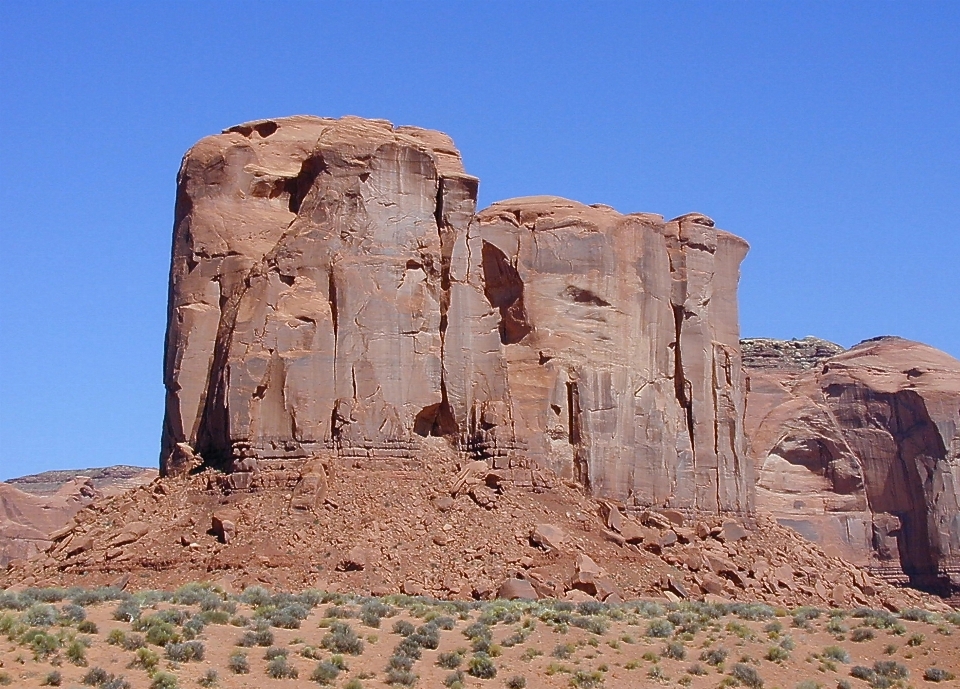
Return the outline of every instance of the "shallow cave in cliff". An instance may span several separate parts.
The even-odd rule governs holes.
[[[422,437],[432,436],[436,437],[454,435],[459,431],[451,407],[446,401],[442,402],[424,407],[416,416],[414,424],[414,432]]]

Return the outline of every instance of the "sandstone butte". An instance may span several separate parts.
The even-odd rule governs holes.
[[[915,586],[942,591],[952,579],[954,588],[960,584],[960,361],[929,346],[895,337],[883,337],[863,342],[848,351],[814,337],[791,342],[744,340],[743,349],[749,382],[745,429],[756,464],[758,509],[769,512],[831,553],[884,574],[904,574]]]
[[[960,474],[960,362],[932,348],[892,337],[868,341],[848,351],[823,340],[740,340],[737,309],[738,270],[748,245],[698,213],[670,219],[544,196],[507,200],[476,212],[478,180],[466,173],[453,142],[445,134],[376,120],[296,117],[247,123],[202,140],[185,155],[178,180],[164,374],[167,396],[158,481],[83,508],[62,530],[37,534],[38,558],[11,563],[3,580],[14,584],[137,581],[157,585],[213,576],[228,586],[270,585],[475,597],[514,594],[609,600],[640,595],[821,605],[936,606],[928,596],[890,586],[848,563],[943,594],[960,592],[958,483]]]
[[[509,479],[525,480],[537,468],[577,482],[593,495],[621,501],[630,507],[665,506],[694,512],[751,514],[753,507],[753,463],[746,457],[743,430],[744,395],[736,296],[740,265],[749,246],[700,214],[671,219],[545,196],[511,199],[476,213],[478,179],[466,173],[452,140],[439,132],[352,117],[337,120],[303,116],[246,123],[201,140],[184,157],[178,180],[164,372],[167,395],[160,472],[169,477],[205,465],[234,472],[231,488],[248,488],[259,471],[299,458],[415,457],[427,436],[440,436],[469,458],[486,460]]]

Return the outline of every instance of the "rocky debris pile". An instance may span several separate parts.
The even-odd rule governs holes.
[[[782,371],[793,370],[799,371],[812,369],[824,361],[845,351],[844,347],[810,335],[801,339],[781,340],[766,338],[745,338],[740,340],[743,364],[748,370],[759,369],[774,369]]]
[[[0,483],[0,567],[6,566],[12,560],[32,557],[46,550],[51,544],[51,535],[71,521],[75,514],[101,495],[89,478],[76,476],[61,485],[52,495],[42,495],[23,492],[10,483]]]
[[[652,595],[669,599],[763,600],[782,605],[865,605],[895,608],[937,604],[917,591],[895,589],[838,559],[827,557],[819,548],[770,519],[756,525],[727,518],[688,519],[676,510],[645,510],[630,514],[619,504],[587,498],[579,487],[555,478],[552,488],[534,488],[501,481],[493,506],[464,489],[464,476],[487,478],[476,465],[466,464],[438,438],[418,460],[399,460],[389,469],[380,461],[343,460],[327,473],[327,493],[308,508],[291,504],[295,492],[256,488],[236,491],[220,491],[212,472],[163,480],[81,510],[72,526],[55,535],[55,546],[36,560],[15,562],[0,577],[0,585],[111,584],[121,580],[134,588],[171,587],[193,580],[213,580],[235,589],[258,583],[289,590],[315,588],[375,594],[402,593],[464,599],[502,597],[617,601]]]
[[[931,347],[899,338],[884,337],[866,341],[846,351],[821,360],[815,368],[799,367],[788,357],[765,359],[785,362],[781,368],[762,365],[748,369],[749,389],[745,422],[751,455],[756,463],[758,509],[771,513],[832,554],[888,574],[907,576],[914,585],[948,594],[951,587],[960,592],[960,396],[960,361]],[[767,350],[792,349],[794,343],[785,343]],[[746,358],[754,367],[758,358],[751,353]],[[753,345],[744,343],[744,352],[755,352]]]
[[[246,474],[231,481],[255,481],[246,464],[304,459],[332,451],[340,457],[417,459],[424,437],[443,437],[472,459],[495,459],[495,469],[512,468],[518,456],[524,469],[542,469],[578,482],[600,496],[714,512],[751,512],[753,490],[752,464],[745,460],[742,421],[744,393],[735,294],[747,242],[716,228],[709,217],[693,213],[668,221],[653,214],[620,214],[611,208],[547,196],[512,199],[475,213],[478,180],[466,173],[454,143],[442,133],[375,120],[296,117],[246,123],[200,141],[185,155],[178,179],[165,366],[166,403],[161,468],[169,476],[207,465]],[[491,492],[477,485],[474,492],[492,502]]]

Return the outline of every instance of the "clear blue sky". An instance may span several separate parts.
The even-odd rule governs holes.
[[[47,2],[6,0],[0,4],[0,238],[3,258],[0,279],[0,479],[53,468],[156,463],[163,407],[161,364],[175,178],[182,153],[199,138],[242,121],[301,113],[369,116],[444,130],[458,143],[469,171],[481,178],[481,205],[506,197],[548,193],[671,217],[696,209],[751,242],[740,289],[743,335],[788,338],[813,334],[847,345],[881,334],[900,334],[960,355],[960,2],[946,2],[467,2]]]

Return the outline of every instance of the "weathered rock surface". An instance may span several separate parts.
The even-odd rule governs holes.
[[[824,356],[806,357],[811,365],[797,365],[795,357],[785,357],[780,366],[771,365],[779,352],[798,349],[786,342],[759,355],[757,341],[744,342],[748,362],[766,362],[759,368],[750,367],[746,423],[751,453],[757,464],[757,508],[773,513],[781,523],[791,526],[829,551],[855,562],[884,569],[899,568],[919,586],[937,586],[960,562],[960,361],[928,346],[898,338],[885,337],[867,341],[845,352],[831,355],[829,347],[817,346]]]
[[[202,464],[253,473],[243,465],[312,457],[333,450],[340,457],[415,457],[425,436],[444,436],[460,450],[534,486],[541,468],[632,506],[658,505],[696,511],[747,512],[752,508],[753,465],[744,458],[743,394],[736,298],[739,267],[748,245],[695,213],[668,222],[649,214],[623,215],[606,206],[589,206],[550,196],[503,201],[475,216],[477,180],[466,173],[451,140],[444,134],[372,120],[296,117],[244,124],[198,142],[185,156],[178,181],[165,370],[167,401],[160,465],[165,476],[182,473]],[[488,507],[497,499],[492,488],[480,486],[470,494]]]
[[[51,543],[50,535],[68,523],[80,509],[90,504],[100,495],[89,478],[76,477],[62,485],[54,495],[38,495],[26,493],[5,482],[0,482],[0,567],[6,566],[11,560],[30,558],[47,549]]]

